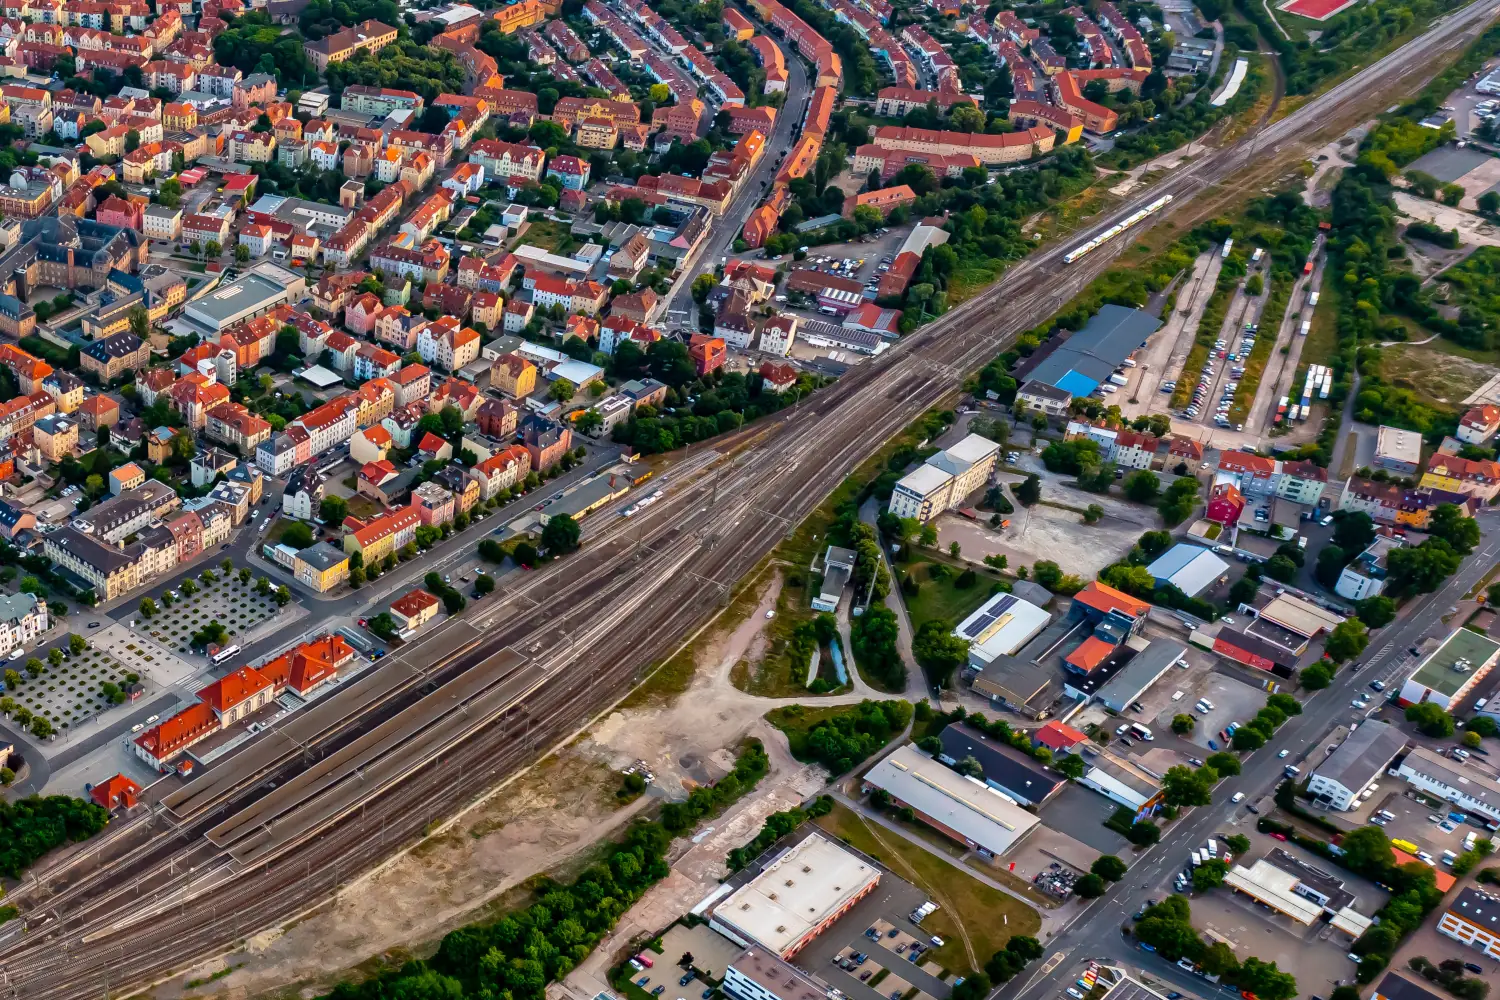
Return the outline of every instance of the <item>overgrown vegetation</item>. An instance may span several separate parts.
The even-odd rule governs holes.
[[[63,795],[33,796],[12,802],[0,800],[0,876],[15,878],[49,851],[64,844],[85,840],[101,831],[108,822],[109,816],[106,810],[92,802]]]
[[[902,700],[873,701],[867,699],[857,705],[826,709],[809,709],[798,704],[768,712],[767,718],[773,725],[787,733],[790,750],[798,760],[823,764],[832,774],[839,775],[850,771],[881,749],[896,735],[903,731],[912,719],[912,704]]]

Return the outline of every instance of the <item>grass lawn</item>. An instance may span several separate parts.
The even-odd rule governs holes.
[[[563,253],[567,245],[572,243],[572,238],[566,227],[559,223],[541,218],[530,221],[522,239],[526,244],[538,247],[559,254]]]
[[[816,707],[794,705],[774,709],[763,716],[769,723],[787,734],[789,746],[792,754],[800,760],[807,757],[806,744],[807,734],[815,725],[850,710],[848,705]]]
[[[373,500],[365,496],[357,494],[346,499],[347,514],[363,520],[381,515],[381,510]]]
[[[929,559],[918,559],[900,565],[899,570],[914,576],[920,586],[917,595],[904,597],[915,629],[928,620],[943,619],[956,625],[980,606],[990,595],[993,582],[999,578],[975,569],[979,579],[973,586],[963,589],[957,587],[954,582],[962,570],[944,562],[940,564],[949,566],[951,575],[947,580],[935,581],[930,576],[932,566],[939,563]]]
[[[279,542],[289,525],[295,522],[282,518],[277,518],[266,531],[265,544],[275,545]]]
[[[843,805],[835,805],[833,811],[815,821],[824,829],[891,868],[896,873],[929,894],[941,907],[922,922],[925,929],[946,943],[930,955],[950,972],[964,973],[972,967],[963,941],[968,940],[977,964],[982,965],[996,951],[1000,950],[1013,934],[1036,935],[1041,925],[1040,915],[1028,905],[967,875],[959,863],[938,857],[884,829],[872,825]]]
[[[1413,390],[1429,405],[1442,410],[1458,410],[1467,396],[1488,381],[1500,360],[1500,352],[1471,350],[1441,338],[1425,344],[1403,344],[1382,349],[1381,376],[1392,385]],[[1420,328],[1413,328],[1413,339],[1422,339],[1432,334]]]

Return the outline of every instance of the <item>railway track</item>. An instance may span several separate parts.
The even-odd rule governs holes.
[[[659,503],[635,516],[590,530],[585,550],[520,580],[496,603],[470,618],[480,636],[439,666],[456,675],[509,646],[547,676],[525,699],[398,783],[300,838],[294,860],[281,852],[235,868],[201,836],[207,825],[254,803],[274,780],[252,770],[254,784],[237,785],[223,803],[176,827],[140,823],[110,842],[118,853],[86,852],[47,872],[43,884],[17,895],[30,924],[27,935],[0,944],[0,994],[39,1000],[72,1000],[137,990],[225,950],[252,933],[294,919],[488,788],[582,726],[713,611],[728,590],[863,459],[1000,349],[1007,338],[1047,317],[1102,271],[1130,244],[1120,239],[1065,269],[1060,246],[1042,251],[1013,268],[1001,281],[885,354],[853,370],[830,389],[768,423],[748,450],[685,470]],[[1335,113],[1355,94],[1395,88],[1482,29],[1500,8],[1496,0],[1483,0],[1449,17],[1421,38],[1260,132],[1255,142],[1206,155],[1094,227],[1099,232],[1167,192],[1181,205],[1240,170],[1259,149],[1274,152],[1316,126],[1340,127]],[[306,750],[275,773],[298,773],[306,756],[320,759],[379,723],[378,712],[350,721],[340,736]]]

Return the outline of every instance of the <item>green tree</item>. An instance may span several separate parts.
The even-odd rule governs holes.
[[[1039,502],[1041,497],[1040,477],[1034,473],[1028,475],[1023,482],[1012,486],[1018,502],[1027,507],[1032,506]]]
[[[303,549],[311,546],[314,540],[311,528],[307,524],[294,521],[286,524],[281,537],[281,542],[295,549]]]
[[[969,645],[968,641],[952,634],[952,624],[940,619],[924,621],[917,629],[912,641],[913,656],[923,668],[930,682],[938,686],[946,686],[953,672],[967,660]]]
[[[1424,735],[1436,738],[1450,738],[1455,732],[1455,725],[1452,715],[1433,702],[1423,702],[1408,707],[1405,714],[1407,721],[1414,723]]]
[[[1347,833],[1340,845],[1344,853],[1345,864],[1352,870],[1359,873],[1377,873],[1389,871],[1395,864],[1395,856],[1385,832],[1378,827],[1365,825]]]
[[[1171,725],[1172,731],[1179,735],[1185,735],[1193,731],[1196,724],[1195,719],[1190,714],[1178,714],[1174,716]]]
[[[1113,855],[1102,855],[1093,862],[1090,872],[1107,881],[1116,882],[1123,878],[1127,870],[1126,864],[1119,858]]]
[[[1144,504],[1152,504],[1156,502],[1160,491],[1160,481],[1158,476],[1151,471],[1142,469],[1132,473],[1125,478],[1124,485],[1125,494],[1130,500]]]
[[[1103,517],[1105,512],[1101,505],[1097,504],[1090,504],[1085,510],[1083,517],[1083,523],[1092,525],[1096,523]]]
[[[1205,766],[1212,768],[1222,778],[1236,776],[1241,773],[1241,761],[1231,753],[1225,751],[1221,751],[1209,756],[1205,762]]]
[[[139,610],[143,617],[148,618],[154,617],[158,612],[158,607],[156,603],[153,599],[146,597],[141,600],[139,606]]]
[[[1429,535],[1444,540],[1461,556],[1468,556],[1478,544],[1480,539],[1480,530],[1477,522],[1474,518],[1466,516],[1458,506],[1448,503],[1442,503],[1435,508],[1429,522],[1428,529]]]
[[[1309,690],[1320,690],[1328,687],[1331,682],[1332,674],[1323,661],[1318,661],[1303,669],[1299,675],[1300,685]]]
[[[1081,877],[1074,883],[1073,890],[1080,898],[1087,899],[1099,898],[1105,891],[1105,882],[1098,874],[1090,873]]]
[[[1384,595],[1378,595],[1355,602],[1357,617],[1371,629],[1381,628],[1395,619],[1395,602],[1390,598]]]
[[[580,545],[581,528],[571,516],[563,513],[551,517],[541,533],[541,543],[546,550],[554,555],[563,555],[576,551]]]
[[[486,595],[494,591],[495,587],[495,581],[493,577],[487,574],[481,573],[475,577],[475,592],[482,596]]]
[[[347,516],[348,508],[347,501],[340,497],[334,496],[326,496],[321,500],[319,508],[319,517],[327,525],[335,528],[342,525]]]
[[[1357,617],[1350,617],[1336,626],[1329,634],[1325,644],[1325,654],[1335,663],[1341,663],[1359,656],[1368,645],[1369,639],[1368,631],[1362,621]]]
[[[1374,541],[1375,531],[1372,518],[1364,512],[1344,512],[1342,517],[1336,514],[1332,542],[1346,553],[1357,553],[1363,551]]]
[[[237,242],[234,249],[234,257],[237,263],[242,264],[246,263],[250,260],[251,254],[249,246],[242,242]]]
[[[80,635],[74,633],[69,635],[68,640],[68,644],[70,653],[75,656],[82,653],[88,646],[87,641]]]
[[[1221,859],[1210,859],[1194,870],[1193,875],[1193,882],[1194,890],[1198,892],[1206,892],[1222,884],[1229,869],[1228,865]]]
[[[566,402],[572,399],[576,392],[576,386],[566,378],[557,378],[551,384],[548,390],[549,399]]]

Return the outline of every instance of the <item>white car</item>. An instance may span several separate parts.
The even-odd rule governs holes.
[[[1283,749],[1277,754],[1278,758],[1286,758],[1289,754],[1289,749]]]
[[[1245,797],[1245,792],[1236,792],[1231,799],[1232,803],[1238,803],[1242,801]]]

